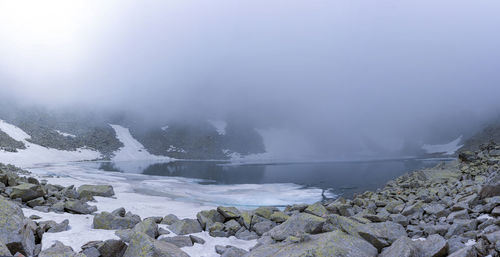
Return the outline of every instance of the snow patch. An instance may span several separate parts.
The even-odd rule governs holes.
[[[170,127],[167,125],[162,127],[161,126],[161,130],[165,131]]]
[[[446,144],[434,145],[425,144],[421,147],[425,152],[429,154],[438,153],[444,153],[447,155],[452,155],[459,149],[464,145],[460,144],[461,140],[462,141],[463,136],[459,136],[458,138]]]
[[[208,120],[210,124],[214,126],[219,135],[225,135],[226,133],[227,122],[220,120]]]
[[[472,246],[476,244],[476,241],[472,239],[469,239],[465,244],[465,246]]]
[[[25,168],[34,164],[47,163],[66,162],[77,161],[94,160],[101,157],[101,153],[89,149],[81,148],[74,151],[67,151],[44,147],[27,141],[27,139],[31,138],[28,134],[21,129],[0,119],[0,129],[12,138],[25,144],[26,149],[19,149],[18,152],[14,152],[0,151],[0,162],[9,164],[13,164]]]
[[[477,220],[483,220],[494,219],[493,217],[487,214],[484,214],[480,215],[478,218],[477,216]]]
[[[59,130],[55,130],[57,133],[63,136],[67,137],[76,138],[76,135],[75,135],[68,133],[63,132]]]
[[[167,152],[175,152],[182,153],[186,153],[186,152],[183,148],[179,148],[172,145],[171,144],[167,150]]]
[[[113,159],[115,161],[123,161],[146,160],[156,160],[154,159],[170,160],[170,158],[165,156],[159,156],[150,154],[144,147],[141,143],[136,140],[131,134],[128,128],[123,127],[118,125],[109,125],[115,130],[116,134],[118,140],[122,142],[124,146],[115,152]]]

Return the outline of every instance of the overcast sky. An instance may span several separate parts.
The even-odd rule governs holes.
[[[344,148],[353,142],[361,141],[390,148],[405,141],[445,141],[497,114],[500,106],[500,1],[424,0],[399,1],[395,0],[362,1],[314,0],[189,1],[48,0],[44,1],[0,1],[0,90],[3,95],[22,96],[23,101],[55,106],[79,105],[116,110],[133,110],[152,118],[193,117],[225,119],[229,116],[244,117],[260,127],[285,127],[303,135],[320,148]]]

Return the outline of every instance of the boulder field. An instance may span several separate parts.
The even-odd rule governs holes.
[[[0,165],[0,255],[35,256],[85,256],[89,257],[154,256],[189,256],[181,249],[206,242],[202,239],[191,234],[207,231],[211,237],[234,237],[244,240],[257,240],[257,244],[248,251],[229,245],[217,245],[213,251],[225,257],[304,256],[402,257],[449,256],[459,257],[480,256],[500,256],[500,146],[490,143],[481,147],[480,151],[460,153],[458,160],[440,164],[433,168],[412,172],[394,179],[375,192],[366,192],[355,195],[352,199],[339,198],[331,201],[294,205],[284,208],[262,207],[252,210],[245,210],[222,205],[216,209],[200,211],[193,219],[179,219],[173,214],[167,214],[163,217],[152,217],[142,218],[121,208],[111,212],[98,212],[95,206],[90,205],[94,196],[110,197],[114,195],[113,187],[106,185],[83,185],[78,188],[52,185],[29,176],[28,172],[10,166]],[[67,212],[75,214],[93,214],[93,229],[113,230],[120,239],[87,242],[79,253],[58,242],[42,251],[41,240],[44,234],[65,231],[71,224],[71,219],[58,223],[51,221],[37,222],[38,216],[24,217],[21,207],[31,208],[44,212]],[[164,229],[160,225],[167,226],[168,230]]]

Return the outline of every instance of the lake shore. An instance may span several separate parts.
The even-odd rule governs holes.
[[[351,199],[340,198],[334,201],[291,205],[282,210],[272,207],[261,207],[254,210],[244,210],[233,207],[213,207],[197,213],[196,218],[166,212],[138,216],[132,211],[121,208],[103,210],[92,206],[94,199],[112,204],[115,193],[113,187],[105,185],[73,186],[69,185],[59,186],[34,178],[27,172],[11,166],[2,166],[1,208],[0,218],[10,225],[1,227],[0,254],[14,254],[18,252],[28,256],[51,256],[63,253],[74,256],[189,256],[250,256],[338,256],[497,256],[500,249],[500,206],[500,189],[498,172],[500,157],[500,146],[489,144],[476,153],[468,152],[461,154],[459,161],[439,165],[433,168],[412,172],[388,182],[386,186],[376,191],[357,194]],[[97,237],[89,238],[92,242],[75,249],[56,242],[59,235],[79,226],[90,227]],[[52,217],[53,222],[42,216]],[[145,249],[144,255],[138,252]]]

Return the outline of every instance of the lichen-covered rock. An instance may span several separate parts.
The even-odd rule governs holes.
[[[35,184],[25,183],[23,183],[18,185],[11,188],[10,198],[14,199],[21,198],[23,202],[25,202],[44,196],[45,193],[41,185]]]
[[[86,202],[83,202],[79,200],[73,200],[69,201],[66,201],[64,204],[64,209],[68,212],[79,214],[90,214],[96,211],[97,211],[97,207],[88,205]]]
[[[189,255],[184,252],[176,246],[172,244],[158,240],[155,240],[143,233],[135,232],[132,236],[130,242],[126,251],[123,257],[168,257],[189,257]]]
[[[349,218],[340,216],[340,215],[333,214],[328,216],[323,228],[324,231],[332,231],[338,229],[339,229],[346,233],[354,236],[359,237],[358,231],[358,227],[362,225],[362,224]]]
[[[309,240],[296,243],[290,242],[284,242],[273,244],[268,244],[260,246],[251,250],[245,257],[265,257],[269,256],[278,257],[320,256],[339,257],[376,257],[378,252],[376,248],[364,240],[344,233],[340,231],[331,232],[315,235],[311,235]]]
[[[123,256],[127,248],[127,245],[122,241],[121,240],[109,239],[110,240],[106,240],[101,244],[97,247],[97,249],[101,256],[112,257],[119,257]]]
[[[240,214],[239,223],[247,229],[250,229],[251,227],[251,223],[253,215],[253,212],[247,211],[240,211]]]
[[[240,212],[237,208],[233,207],[227,207],[219,206],[217,209],[218,212],[226,219],[236,219],[240,217]]]
[[[8,247],[11,252],[20,252],[28,256],[32,255],[35,247],[34,237],[33,233],[25,224],[24,219],[24,215],[20,207],[14,203],[0,196],[0,241],[4,243]]]
[[[380,257],[419,257],[419,253],[417,248],[414,244],[412,240],[405,236],[403,236],[396,240],[391,246],[384,248],[382,252],[379,256]]]
[[[190,237],[188,236],[174,236],[172,237],[163,237],[159,240],[162,241],[167,242],[172,244],[180,248],[185,247],[189,247],[193,246],[193,243]]]
[[[141,232],[151,237],[152,238],[157,238],[158,236],[158,226],[154,221],[154,220],[149,219],[145,219],[145,220],[136,224],[133,229],[136,232]]]
[[[265,207],[260,207],[258,208],[254,211],[254,215],[257,215],[266,219],[269,220],[272,214],[275,212],[279,211],[277,208],[273,207],[263,206]]]
[[[168,227],[172,232],[178,235],[185,235],[195,233],[202,232],[202,229],[200,224],[197,219],[184,219],[178,221],[174,223]]]
[[[94,216],[93,223],[93,228],[98,229],[114,230],[117,229],[126,229],[133,228],[140,222],[140,218],[133,216],[126,216],[122,217],[120,216],[116,216],[108,212],[103,212]]]
[[[39,255],[39,257],[85,257],[85,255],[74,252],[72,248],[68,246],[66,246],[57,240],[51,247],[47,249],[42,251]]]
[[[203,230],[205,230],[209,227],[215,222],[219,222],[223,223],[225,219],[224,218],[217,210],[209,210],[207,211],[202,211],[198,212],[196,216]]]
[[[79,187],[77,191],[79,195],[80,199],[86,199],[91,198],[94,196],[110,197],[114,195],[115,194],[112,186],[110,185],[83,185]]]
[[[367,241],[380,250],[390,245],[399,238],[407,235],[406,231],[402,225],[392,222],[386,221],[388,222],[374,223],[364,224],[358,227],[357,226],[357,231],[360,236]]]
[[[286,221],[290,216],[280,211],[276,212],[274,212],[270,217],[271,220],[278,223],[282,223]]]
[[[303,233],[309,233],[313,234],[322,232],[322,227],[326,220],[323,218],[313,215],[305,213],[300,213],[292,216],[286,221],[280,225],[275,227],[269,231],[270,236],[275,240],[280,241],[286,240],[285,239],[290,236],[294,236]]]
[[[328,212],[321,202],[318,202],[308,206],[304,211],[304,212],[321,217],[326,216]]]
[[[177,216],[173,214],[168,214],[170,215],[167,215],[162,219],[161,224],[171,225],[176,222],[180,220]]]

